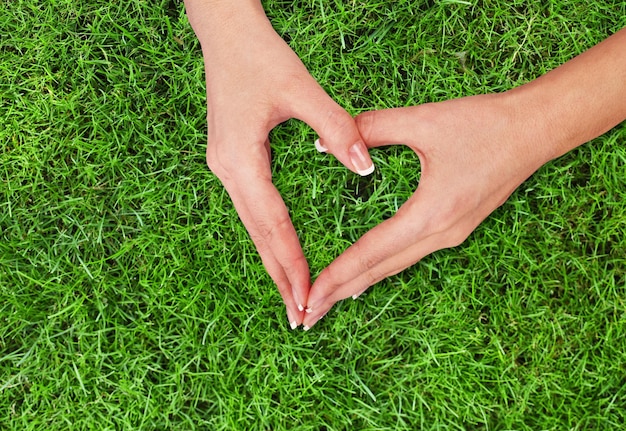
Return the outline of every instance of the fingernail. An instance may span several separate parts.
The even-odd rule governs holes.
[[[294,330],[296,329],[298,325],[297,325],[296,321],[292,321],[290,324],[291,329]]]
[[[315,147],[319,152],[324,153],[328,151],[328,149],[321,145],[320,140],[321,139],[317,139],[315,142]]]
[[[372,173],[375,168],[373,164],[369,159],[369,158],[364,151],[364,144],[360,142],[356,142],[349,150],[351,161],[356,171],[362,176],[366,176]]]
[[[312,313],[313,310],[310,308],[306,308],[306,313],[310,313],[308,314]]]
[[[352,299],[355,300],[361,295],[358,294],[354,294],[353,296],[352,294]]]
[[[298,309],[301,313],[304,309],[304,307],[300,304],[298,304]]]
[[[304,331],[308,331],[310,328],[310,327],[305,325],[303,328]]]

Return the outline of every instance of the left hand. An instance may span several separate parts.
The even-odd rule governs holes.
[[[293,329],[302,322],[310,286],[309,269],[286,205],[272,181],[271,158],[269,132],[278,124],[291,118],[297,118],[307,123],[319,134],[321,147],[336,157],[350,169],[362,175],[370,173],[374,168],[352,116],[334,101],[328,95],[309,73],[299,58],[274,30],[258,0],[226,0],[202,1],[188,0],[186,4],[190,20],[201,44],[206,68],[207,114],[207,163],[226,188],[242,221],[246,227],[268,272],[276,284],[285,304],[290,325]]]
[[[369,147],[397,144],[405,144],[416,152],[420,160],[422,172],[419,186],[411,198],[400,208],[395,216],[371,230],[350,247],[320,274],[311,289],[308,300],[308,312],[303,323],[307,330],[324,316],[337,301],[359,295],[371,285],[416,263],[432,252],[461,244],[478,225],[495,209],[502,204],[521,183],[551,158],[546,134],[534,128],[533,117],[522,109],[509,93],[476,96],[413,107],[367,112],[355,118],[361,135]]]

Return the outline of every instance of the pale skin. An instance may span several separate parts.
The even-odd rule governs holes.
[[[355,118],[361,134],[369,147],[398,144],[407,145],[417,153],[422,169],[420,183],[412,197],[401,207],[395,216],[371,230],[350,247],[320,274],[311,288],[308,305],[312,312],[306,315],[303,323],[308,330],[339,300],[359,295],[375,283],[416,263],[434,251],[458,245],[495,209],[503,203],[519,185],[545,163],[602,134],[626,119],[626,28],[558,68],[527,84],[504,93],[469,97],[434,104],[364,113]]]
[[[293,52],[273,30],[258,0],[185,0],[188,16],[202,46],[206,69],[208,125],[207,163],[226,187],[268,270],[284,299],[291,328],[303,324],[307,330],[320,320],[338,300],[357,296],[377,282],[416,263],[434,251],[458,245],[526,179],[547,162],[600,135],[626,119],[626,30],[620,31],[592,49],[534,81],[504,93],[469,97],[432,104],[364,113],[354,119],[330,99]],[[322,145],[352,171],[366,175],[373,167],[366,148],[399,144],[411,147],[420,159],[421,181],[415,193],[392,218],[372,229],[327,267],[311,287],[308,267],[286,207],[271,181],[268,131],[287,118],[302,119],[318,133]]]
[[[222,181],[253,241],[269,274],[277,285],[287,309],[287,315],[292,328],[302,324],[311,284],[309,268],[284,202],[272,182],[270,162],[271,157],[268,133],[278,124],[292,118],[300,119],[310,125],[320,136],[320,144],[335,156],[349,169],[362,175],[370,174],[374,167],[352,116],[331,99],[310,74],[296,55],[273,29],[258,0],[185,0],[189,20],[202,46],[206,72],[208,137],[206,158],[209,167]]]

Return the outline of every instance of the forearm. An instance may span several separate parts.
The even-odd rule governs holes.
[[[518,114],[534,120],[528,125],[536,137],[536,151],[542,153],[546,162],[562,155],[574,148],[599,136],[626,119],[626,29],[622,29],[611,37],[582,54],[543,76],[525,85],[511,91]]]
[[[205,45],[221,39],[227,39],[227,35],[232,32],[243,32],[253,19],[257,24],[269,25],[260,0],[184,0],[188,18],[191,25],[204,48]]]

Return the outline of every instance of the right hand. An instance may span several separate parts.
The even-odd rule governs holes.
[[[291,118],[297,118],[307,123],[319,134],[321,146],[353,171],[365,175],[373,171],[373,164],[352,117],[332,100],[308,72],[297,56],[272,28],[259,2],[241,1],[216,2],[211,9],[188,0],[187,7],[191,23],[202,45],[206,72],[208,137],[206,157],[208,165],[223,183],[252,239],[268,272],[277,285],[285,303],[290,324],[293,328],[304,320],[303,305],[307,304],[310,282],[309,269],[286,206],[272,182],[270,145],[268,135],[275,126]]]
[[[346,250],[320,274],[311,289],[307,305],[311,311],[304,319],[305,331],[318,322],[337,301],[350,297],[355,298],[377,282],[414,264],[434,251],[458,245],[494,210],[503,203],[518,186],[552,157],[549,132],[543,133],[531,114],[523,112],[510,93],[474,96],[418,106],[367,112],[355,118],[361,133],[370,148],[398,144],[406,145],[415,151],[420,161],[421,174],[417,190],[400,208],[395,215],[372,229]]]

